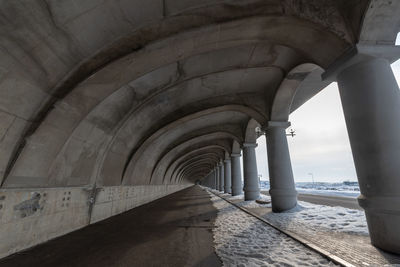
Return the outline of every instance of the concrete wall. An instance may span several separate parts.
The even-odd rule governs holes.
[[[33,246],[102,220],[152,201],[190,186],[190,184],[181,184],[179,185],[153,185],[131,186],[118,186],[98,188],[96,190],[86,187],[52,188],[20,189],[14,189],[0,190],[0,258]]]

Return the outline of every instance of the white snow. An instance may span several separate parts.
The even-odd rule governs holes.
[[[242,211],[216,196],[210,194],[214,205],[218,210],[218,215],[215,223],[216,227],[213,231],[218,256],[222,259],[224,266],[240,266],[244,267],[259,266],[335,266],[334,264],[315,252],[307,248],[298,242]]]
[[[365,215],[363,211],[339,207],[334,207],[312,204],[307,202],[299,201],[297,206],[293,209],[282,213],[269,213],[263,216],[265,218],[269,221],[287,229],[314,232],[322,231],[339,232],[343,232],[353,234],[357,234],[368,235],[368,230]]]
[[[298,205],[294,209],[280,213],[266,213],[263,217],[272,223],[290,230],[296,232],[300,231],[315,232],[321,231],[326,232],[341,232],[351,234],[369,235],[364,211],[360,210],[350,209],[342,207],[335,207],[313,204],[306,202],[298,201]],[[222,194],[222,196],[231,201],[235,202],[236,205],[246,208],[271,208],[271,204],[260,204],[254,201],[244,201],[243,199],[243,195],[233,197],[228,194]],[[261,200],[270,200],[271,197],[261,194]],[[238,202],[240,198],[242,201]]]
[[[267,207],[271,207],[271,204],[262,204],[258,203],[255,201],[241,201],[243,202],[235,203],[236,204],[239,206],[247,208],[254,208]],[[260,194],[260,199],[266,201],[271,201],[270,197],[262,194]],[[232,200],[231,196],[228,200]],[[243,200],[243,195],[242,198]]]

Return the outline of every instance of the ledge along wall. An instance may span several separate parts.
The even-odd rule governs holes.
[[[176,184],[172,185],[148,185],[126,186],[114,186],[97,188],[81,187],[13,189],[0,189],[0,258],[33,246],[65,234],[124,212],[186,188],[192,184]]]

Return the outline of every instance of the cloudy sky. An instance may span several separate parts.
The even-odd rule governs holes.
[[[315,181],[324,181],[328,182],[332,181],[357,180],[348,137],[347,133],[337,85],[334,82],[318,94],[293,113],[291,114],[290,119],[293,129],[297,132],[294,138],[288,137],[289,146],[295,180],[296,182],[311,181],[311,173],[313,174]],[[258,146],[256,150],[258,167],[258,171],[262,176],[262,180],[268,180],[268,172],[266,148],[265,136],[262,136],[257,140]],[[398,82],[400,85],[400,60],[392,64],[392,68]],[[400,39],[398,35],[396,44],[400,46]]]

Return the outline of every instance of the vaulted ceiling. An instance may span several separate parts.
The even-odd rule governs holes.
[[[91,1],[65,0],[1,1],[0,8],[0,181],[3,187],[106,185],[164,184],[193,182],[207,175],[220,160],[226,157],[249,137],[249,121],[263,126],[270,119],[287,119],[287,115],[327,85],[327,81],[321,81],[320,74],[342,54],[357,43],[375,44],[393,44],[400,24],[398,13],[400,5],[397,1],[337,0],[240,0],[223,1],[159,0],[95,0]]]

